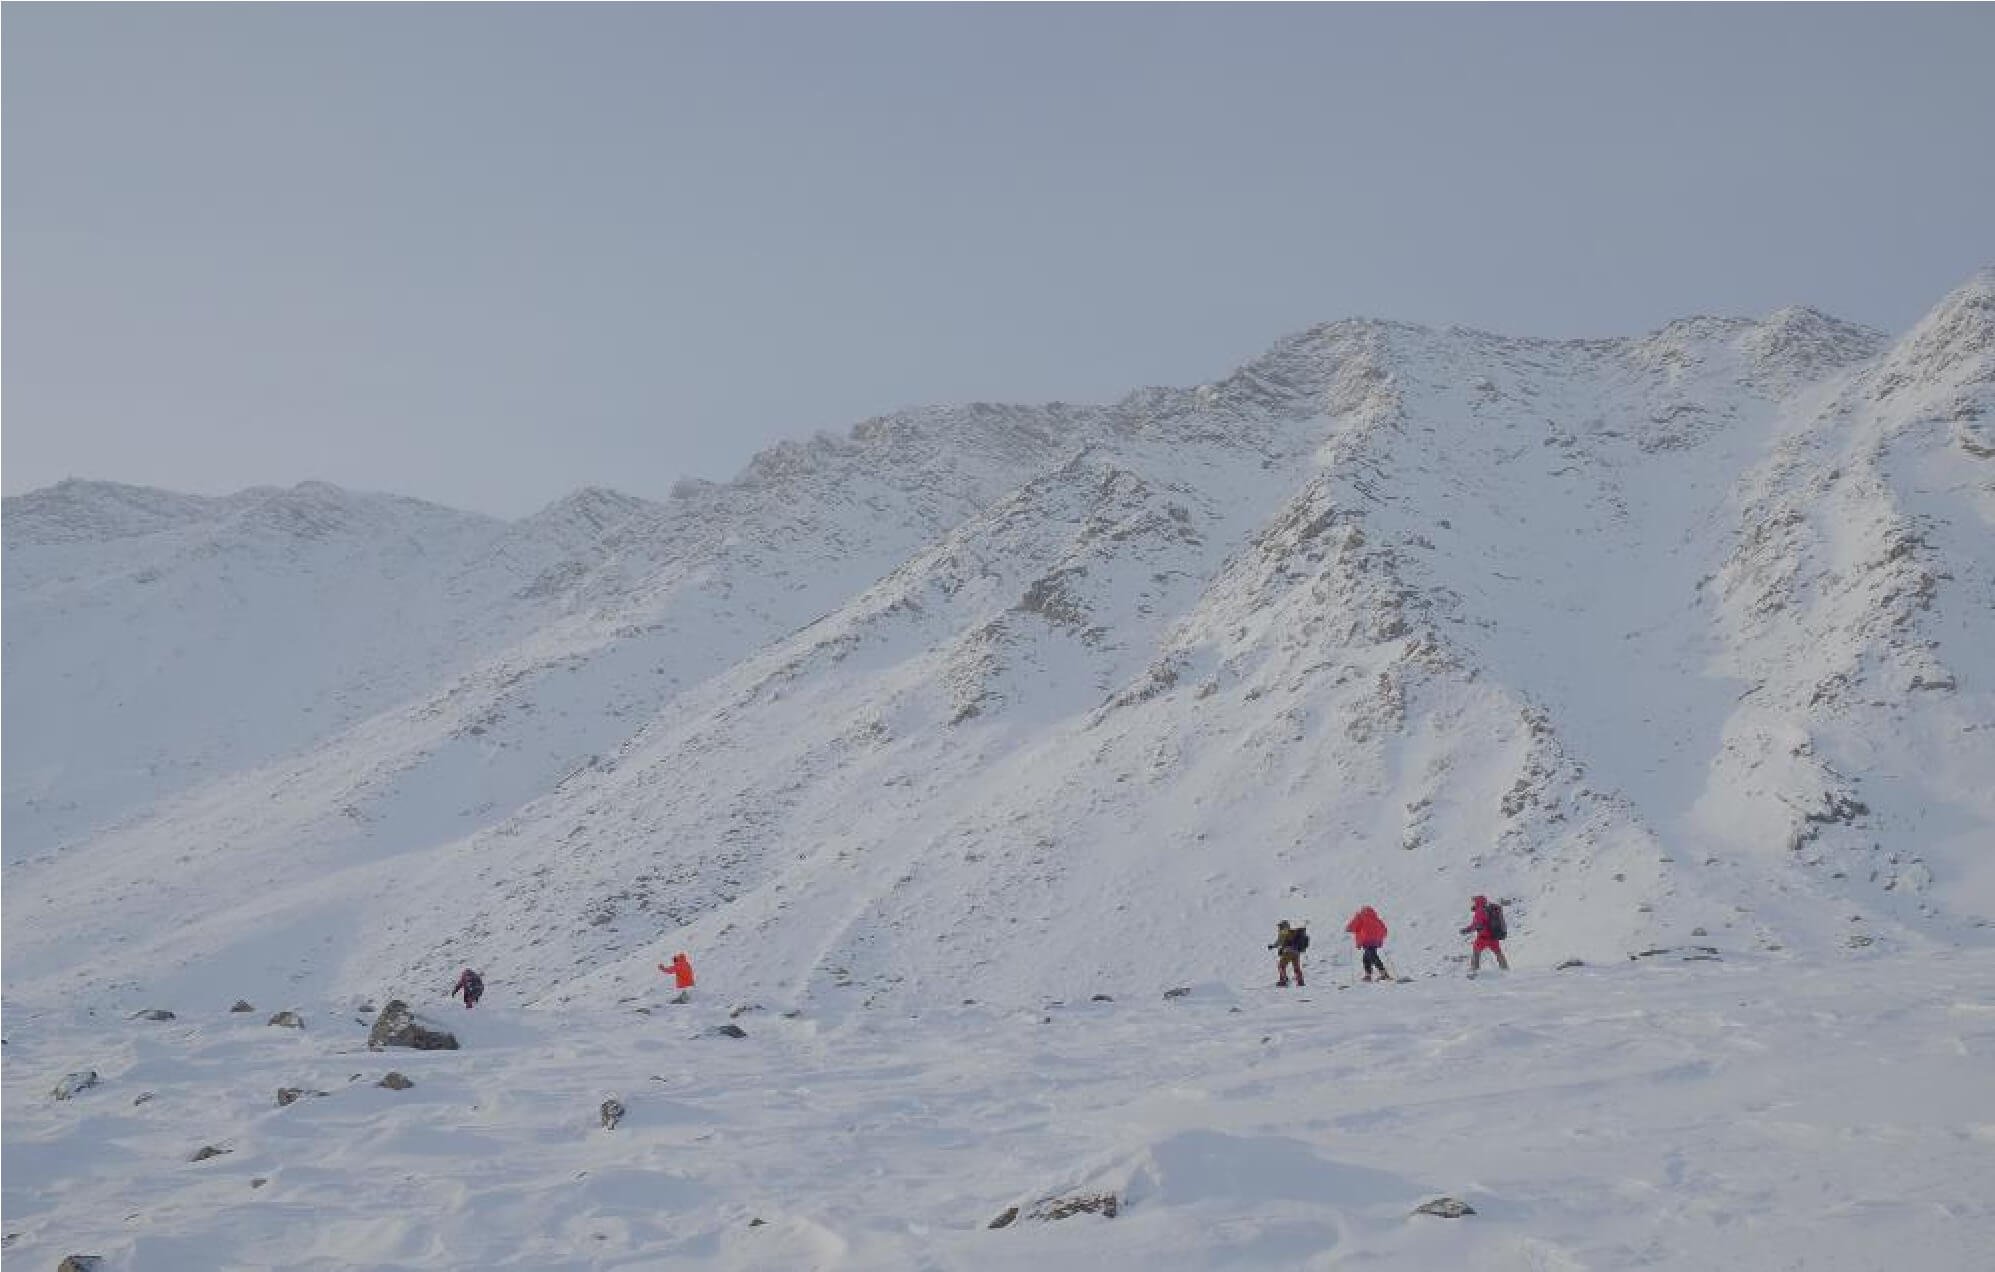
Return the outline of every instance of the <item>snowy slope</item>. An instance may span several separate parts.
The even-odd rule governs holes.
[[[212,501],[73,484],[8,502],[8,671],[8,857],[9,986],[168,986],[217,968],[346,996],[469,961],[496,966],[528,998],[621,993],[677,944],[750,968],[757,991],[799,1002],[837,980],[931,1001],[998,968],[1017,993],[1047,994],[1074,964],[1177,978],[1208,976],[1280,912],[1327,922],[1361,899],[1385,903],[1424,958],[1451,956],[1469,892],[1511,896],[1535,961],[1608,954],[1709,930],[1748,947],[1955,936],[1990,917],[1989,684],[1991,279],[1979,276],[1897,342],[1807,311],[1680,322],[1640,339],[1551,342],[1354,321],[1301,332],[1226,379],[1192,390],[1146,390],[1108,408],[966,408],[911,413],[765,454],[734,484],[689,484],[663,506],[589,490],[515,526],[314,486]],[[111,913],[119,949],[78,960],[62,933]]]
[[[1985,1105],[1995,965],[1995,275],[1979,275],[1896,339],[1807,311],[1682,321],[1642,337],[1553,342],[1353,320],[1302,331],[1221,380],[1088,406],[916,410],[766,453],[729,484],[687,482],[662,504],[586,489],[514,524],[315,484],[208,499],[73,482],[5,502],[5,1203],[8,1255],[44,1265],[94,1248],[121,1268],[1303,1266],[1972,1266],[1995,1239]],[[399,995],[434,1010],[467,962],[493,987],[457,1054],[368,1056],[360,1004]],[[1512,974],[1461,982],[1466,898],[1481,891],[1510,902]],[[1351,987],[1342,920],[1367,901],[1385,912],[1401,987]],[[1315,930],[1310,992],[1277,996],[1264,943],[1284,916]],[[987,1229],[1003,1208],[1079,1191],[1116,1193],[1122,1214]],[[703,975],[691,1005],[668,1006],[655,964],[684,948]],[[1406,1214],[1443,1191],[1479,1208],[1461,1223]],[[49,1088],[84,1067],[104,1083],[65,1101]],[[615,1133],[592,1124],[607,1094],[632,1110]],[[389,1066],[418,1079],[402,1094],[370,1085]],[[280,1006],[305,1013],[302,1033],[261,1023]],[[275,1108],[278,1085],[332,1092]]]

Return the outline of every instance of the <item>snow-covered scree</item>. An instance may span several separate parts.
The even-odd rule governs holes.
[[[1178,999],[1077,971],[1072,997],[1026,1010],[963,1003],[914,1015],[858,1008],[792,1018],[698,990],[693,1002],[522,1010],[502,1006],[444,1017],[465,1042],[459,1052],[367,1052],[364,1016],[318,1016],[292,1031],[205,1001],[164,1022],[105,1020],[63,1011],[9,1013],[6,1162],[8,1265],[48,1270],[69,1253],[104,1254],[107,1268],[199,1272],[217,1269],[1109,1268],[1981,1268],[1995,1236],[1995,1106],[1987,1099],[1995,1045],[1995,957],[1981,950],[1905,961],[1867,952],[1832,968],[1768,961],[1625,960],[1606,967],[1349,986],[1349,958],[1318,957],[1304,992],[1204,983]],[[88,1060],[101,1083],[60,1102],[45,1089],[66,1067]],[[1413,1212],[1446,1196],[1475,1211],[1452,1221]],[[625,1111],[607,1131],[599,1107],[614,1097]],[[401,1091],[377,1085],[392,1070],[414,1083]],[[308,1093],[280,1107],[280,1087]]]
[[[68,1071],[113,1068],[79,1039],[124,1048],[132,1010],[186,1009],[186,1084],[207,1091],[195,1005],[245,998],[342,1021],[361,1000],[433,1001],[470,964],[516,1031],[432,1064],[482,1076],[481,1100],[562,1069],[561,1040],[597,1028],[616,1063],[621,1007],[656,993],[659,961],[688,949],[709,984],[786,1022],[753,1037],[838,1039],[751,1062],[800,1085],[826,1056],[864,1071],[868,1048],[917,1047],[888,1024],[918,1016],[939,1067],[953,1048],[996,1046],[993,1023],[937,1022],[969,996],[1005,1021],[1097,981],[1148,998],[1167,985],[1258,985],[1275,919],[1307,920],[1323,952],[1359,904],[1378,905],[1408,968],[1457,973],[1470,895],[1503,898],[1515,933],[1507,994],[1591,984],[1553,966],[1698,945],[1798,996],[1886,959],[1913,985],[1945,953],[1971,999],[1995,925],[1995,274],[1978,275],[1897,339],[1798,309],[1757,320],[1691,318],[1638,338],[1550,342],[1355,320],[1303,331],[1221,380],[1095,406],[975,406],[910,412],[763,454],[730,484],[687,483],[662,504],[591,489],[515,524],[317,484],[210,499],[76,481],[5,501],[5,972],[10,1166],[24,1087],[37,1105]],[[1406,1019],[1410,1050],[1441,1046],[1456,1024],[1443,1001]],[[1120,1047],[1170,1048],[1174,1036],[1119,1016]],[[257,1033],[258,1047],[322,1047],[312,1030]],[[35,1196],[83,1196],[31,1165]],[[294,1122],[340,1107],[328,1096],[285,1107]],[[1555,1071],[1560,1053],[1523,1048],[1520,1066]],[[1086,1086],[1070,1107],[1119,1116]],[[19,1074],[18,1047],[62,1070]],[[430,1258],[479,1266],[452,1238]],[[1594,1044],[1624,1037],[1604,1007]]]

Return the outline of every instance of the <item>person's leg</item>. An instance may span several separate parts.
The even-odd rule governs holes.
[[[1509,970],[1506,957],[1499,942],[1493,944],[1492,948],[1499,968],[1506,971]]]
[[[1471,978],[1476,976],[1479,970],[1480,957],[1482,952],[1480,942],[1472,948],[1471,962],[1468,974]]]
[[[1304,987],[1305,983],[1303,973],[1300,954],[1294,955],[1294,969],[1297,987]]]
[[[1286,952],[1278,952],[1278,986],[1285,987],[1289,984],[1288,975],[1288,969],[1292,956]]]

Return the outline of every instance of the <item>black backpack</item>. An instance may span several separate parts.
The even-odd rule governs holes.
[[[1306,928],[1294,928],[1292,935],[1292,944],[1295,951],[1299,954],[1308,951],[1310,939]]]
[[[1507,938],[1507,928],[1504,913],[1501,905],[1495,902],[1488,902],[1485,906],[1485,912],[1488,936],[1492,939],[1500,941]]]

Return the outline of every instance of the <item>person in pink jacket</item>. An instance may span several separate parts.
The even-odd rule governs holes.
[[[1507,934],[1501,907],[1490,903],[1482,894],[1472,898],[1471,920],[1469,925],[1460,930],[1463,935],[1474,934],[1469,974],[1472,979],[1477,975],[1482,954],[1487,951],[1493,953],[1500,968],[1507,971],[1509,966],[1500,942]]]
[[[1379,952],[1388,934],[1387,926],[1372,906],[1365,906],[1353,916],[1346,928],[1363,955],[1363,978],[1367,983],[1373,980],[1375,970],[1380,981],[1389,981],[1393,979],[1387,971]]]

